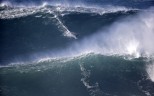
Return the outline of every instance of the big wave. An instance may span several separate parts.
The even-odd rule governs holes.
[[[153,86],[154,82],[154,47],[153,43],[154,39],[154,28],[153,24],[154,20],[154,8],[152,7],[148,9],[140,9],[128,7],[116,6],[105,6],[101,7],[95,6],[87,7],[89,6],[64,6],[60,4],[56,5],[49,5],[46,3],[40,6],[36,5],[23,6],[22,4],[18,6],[7,2],[1,4],[0,11],[0,20],[3,21],[3,24],[12,20],[12,21],[16,23],[15,19],[21,21],[27,17],[31,19],[33,17],[34,21],[42,19],[46,15],[47,20],[56,20],[56,27],[60,29],[63,33],[63,37],[65,37],[72,42],[67,45],[68,46],[53,49],[46,51],[46,50],[39,52],[33,52],[25,56],[18,56],[21,58],[16,58],[6,64],[0,64],[0,75],[1,79],[0,88],[0,94],[8,96],[17,95],[42,96],[46,95],[61,96],[67,95],[68,96],[154,96]],[[127,14],[124,16],[120,16],[120,19],[112,20],[111,23],[102,25],[102,28],[95,32],[87,35],[80,39],[76,35],[76,34],[70,31],[69,28],[64,21],[67,21],[66,17],[71,15],[80,16],[83,14],[88,14],[89,17],[93,18],[94,15],[105,18],[106,19],[110,19],[107,14],[119,14],[117,13]],[[101,18],[92,20],[94,21],[103,20]],[[20,31],[26,32],[21,27]],[[30,39],[25,36],[31,36],[32,34],[24,36],[28,39]],[[18,48],[21,43],[18,42],[14,44],[19,44]],[[129,12],[134,12],[136,13],[129,14]],[[31,23],[31,22],[24,24],[27,25]],[[42,24],[43,28],[47,28]],[[37,35],[34,31],[33,35]],[[33,29],[28,31],[33,32]],[[53,30],[52,30],[52,32],[58,32]],[[35,43],[28,43],[29,45]],[[8,35],[7,32],[4,36]],[[74,18],[69,20],[75,20]],[[99,22],[93,22],[96,24]],[[84,23],[88,25],[90,23]],[[17,26],[9,24],[12,26]],[[5,54],[6,51],[2,53]],[[46,31],[50,32],[51,30]],[[80,22],[82,22],[82,18]],[[39,26],[35,26],[36,28]],[[77,26],[78,22],[75,27]]]

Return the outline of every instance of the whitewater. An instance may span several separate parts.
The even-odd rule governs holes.
[[[66,1],[44,1],[46,2],[32,0],[31,2],[25,1],[20,2],[7,0],[0,2],[0,45],[1,43],[0,52],[0,95],[5,96],[154,96],[154,43],[153,45],[154,37],[154,9],[152,0],[138,0],[122,1],[120,2],[111,0],[107,1],[103,0],[95,3],[93,0],[86,1],[74,1],[70,0]]]

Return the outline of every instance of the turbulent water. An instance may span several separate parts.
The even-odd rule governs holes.
[[[154,96],[154,19],[154,2],[150,0],[78,0],[13,0],[2,0],[0,3],[0,96]]]

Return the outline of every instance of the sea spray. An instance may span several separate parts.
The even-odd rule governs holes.
[[[69,47],[65,51],[59,52],[64,54],[60,54],[66,56],[68,55],[69,57],[69,54],[74,55],[78,55],[86,53],[91,53],[89,52],[105,55],[128,55],[133,56],[138,58],[139,57],[145,56],[150,57],[148,56],[153,56],[154,52],[154,48],[153,44],[154,38],[153,40],[154,32],[154,28],[153,24],[154,20],[153,8],[151,8],[147,10],[142,12],[136,16],[131,16],[121,20],[114,22],[114,24],[113,24],[107,28],[103,29],[95,34],[89,37],[87,37],[80,41],[75,43]]]

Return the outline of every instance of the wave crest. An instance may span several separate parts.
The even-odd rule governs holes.
[[[86,6],[82,7],[78,6],[72,7],[63,6],[59,5],[55,6],[49,6],[45,4],[44,4],[41,6],[33,7],[35,6],[29,7],[9,7],[9,8],[4,5],[6,4],[2,4],[1,7],[3,8],[7,8],[4,10],[0,11],[0,19],[11,19],[18,18],[26,16],[35,14],[40,12],[44,13],[48,13],[51,14],[55,13],[61,16],[64,16],[65,14],[78,13],[85,13],[96,14],[103,15],[109,13],[123,12],[132,11],[137,11],[138,9],[129,8],[117,6],[113,6],[99,7],[90,7]]]

